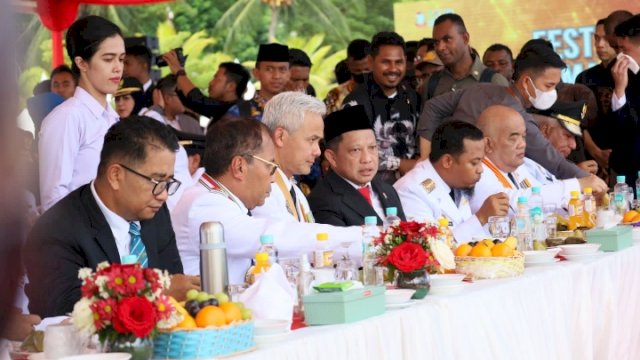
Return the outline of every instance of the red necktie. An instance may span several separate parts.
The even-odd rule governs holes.
[[[371,206],[372,204],[371,195],[370,190],[368,186],[363,186],[365,187],[358,188],[358,190],[361,194],[367,201]]]

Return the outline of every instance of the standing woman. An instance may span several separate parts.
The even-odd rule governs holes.
[[[45,211],[72,191],[94,179],[96,175],[104,137],[109,127],[117,121],[118,115],[107,102],[107,94],[114,94],[117,90],[122,76],[125,47],[123,37],[118,26],[103,18],[96,16],[88,16],[73,22],[66,35],[66,47],[68,55],[72,62],[72,70],[80,79],[74,95],[57,107],[43,120],[39,140],[41,204]]]

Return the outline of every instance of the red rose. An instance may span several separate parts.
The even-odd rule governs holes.
[[[403,272],[409,272],[422,269],[426,265],[427,258],[425,250],[418,244],[410,242],[404,242],[392,249],[387,258],[387,261],[399,270]]]
[[[154,329],[156,322],[156,313],[155,308],[152,303],[145,298],[136,296],[124,298],[119,302],[116,314],[113,320],[113,325],[115,330],[120,333],[133,333],[136,337],[141,338],[148,336]]]

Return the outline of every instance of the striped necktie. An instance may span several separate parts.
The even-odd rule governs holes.
[[[141,238],[140,229],[140,225],[134,222],[130,222],[130,226],[129,233],[131,235],[130,250],[130,254],[136,255],[138,263],[144,268],[148,266],[148,260],[146,250]]]

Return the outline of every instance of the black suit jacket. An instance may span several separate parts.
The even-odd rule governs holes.
[[[64,315],[73,310],[73,306],[81,297],[81,283],[78,277],[79,268],[88,267],[94,269],[100,262],[120,263],[120,257],[113,234],[91,191],[90,185],[87,184],[72,192],[44,213],[34,226],[27,240],[24,261],[30,283],[26,287],[30,312],[45,317]],[[149,267],[167,270],[171,274],[182,273],[183,269],[168,211],[165,204],[152,220],[141,221],[141,237],[146,249]]]
[[[356,226],[364,224],[364,217],[369,216],[376,216],[378,219],[378,225],[382,225],[382,219],[378,216],[373,208],[359,192],[351,185],[331,170],[327,175],[316,184],[308,198],[308,200],[316,222],[321,223],[339,226]],[[402,220],[406,220],[398,194],[393,187],[380,179],[376,176],[371,183],[372,190],[376,193],[384,209],[388,207],[396,207],[398,210],[398,215]]]

